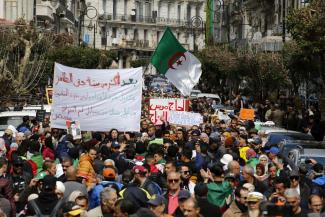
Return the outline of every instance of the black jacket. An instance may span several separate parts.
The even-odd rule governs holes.
[[[200,208],[200,214],[204,217],[220,217],[222,216],[220,211],[219,207],[218,207],[214,205],[209,202],[208,201],[206,197],[201,197],[203,198],[196,198],[198,203],[198,205]]]
[[[35,201],[40,210],[43,215],[50,215],[52,211],[58,202],[59,200],[54,192],[41,192],[39,195],[39,196]],[[35,212],[33,208],[29,202],[27,205],[27,215],[35,215]]]

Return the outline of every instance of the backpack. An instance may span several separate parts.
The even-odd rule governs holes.
[[[42,214],[41,210],[39,209],[38,205],[37,205],[35,200],[31,200],[30,203],[30,204],[33,208],[37,217],[56,217],[59,210],[63,202],[60,198],[56,205],[50,214],[51,215],[46,215]]]

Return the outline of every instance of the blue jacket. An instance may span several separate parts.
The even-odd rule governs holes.
[[[104,188],[110,186],[108,185],[113,185],[115,184],[118,188],[120,191],[123,187],[123,184],[119,183],[120,182],[110,181],[102,181],[102,182],[95,186],[91,192],[89,194],[89,209],[92,209],[100,205],[100,193]]]

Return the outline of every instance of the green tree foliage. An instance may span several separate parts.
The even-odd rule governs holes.
[[[325,65],[325,0],[313,0],[308,6],[294,11],[288,16],[288,28],[295,42],[295,48],[290,50],[291,47],[285,51],[289,51],[286,58],[289,63],[289,68],[292,74],[295,69],[301,74],[297,77],[307,80],[311,78],[321,78],[321,87],[324,87]],[[302,68],[297,68],[298,64]],[[302,74],[302,69],[305,74]],[[296,65],[293,63],[299,63]]]
[[[203,73],[200,82],[202,90],[222,92],[226,94],[230,94],[234,91],[239,91],[240,85],[245,80],[245,85],[240,90],[259,99],[265,98],[269,93],[291,85],[281,54],[269,53],[254,53],[250,51],[240,52],[236,51],[224,46],[217,46],[215,47],[210,47],[201,51],[197,54],[202,64],[202,69]],[[228,90],[224,88],[228,86]]]
[[[33,26],[28,24],[22,19],[18,19],[13,26],[1,28],[0,33],[0,93],[4,96],[27,94],[33,91],[39,85],[40,81],[44,76],[47,63],[47,59],[46,56],[48,51],[54,47],[60,46],[63,44],[68,44],[72,42],[68,36],[64,35],[56,35],[49,33],[38,33]]]
[[[22,18],[16,21],[14,26],[6,27],[0,29],[0,94],[8,98],[12,96],[17,96],[27,94],[35,94],[40,91],[40,87],[44,88],[49,80],[53,75],[54,61],[71,67],[88,68],[96,68],[100,69],[109,68],[113,60],[118,56],[115,52],[103,51],[86,47],[79,47],[75,46],[72,36],[65,34],[58,34],[36,31],[33,25],[26,23]]]
[[[135,68],[138,67],[146,67],[149,63],[149,59],[137,59],[139,60],[135,60],[131,61],[130,65]]]

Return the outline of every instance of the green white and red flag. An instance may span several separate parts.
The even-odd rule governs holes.
[[[179,42],[174,35],[171,30],[167,27],[151,59],[151,63],[156,69],[159,73],[164,75],[184,96],[189,96],[193,88],[199,81],[200,77],[202,73],[200,61],[191,53],[184,48]]]

